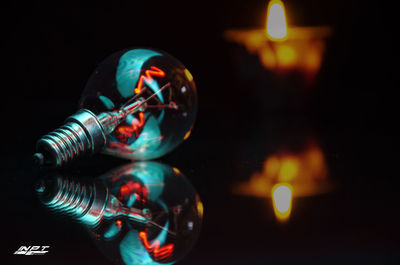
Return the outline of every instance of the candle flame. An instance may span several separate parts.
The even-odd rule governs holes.
[[[272,189],[272,199],[275,216],[276,216],[278,220],[282,221],[286,221],[290,216],[292,207],[292,188],[289,184],[285,183],[281,183],[274,185]]]
[[[267,11],[266,30],[267,35],[270,40],[277,41],[282,41],[286,39],[287,37],[287,26],[285,13],[285,9],[282,1],[280,0],[271,0],[268,5]]]

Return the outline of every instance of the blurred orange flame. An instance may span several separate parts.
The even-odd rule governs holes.
[[[296,153],[292,152],[282,151],[268,157],[265,161],[261,172],[254,172],[248,182],[237,184],[233,189],[234,193],[247,196],[266,197],[272,198],[275,215],[281,221],[289,218],[291,211],[293,198],[298,197],[310,196],[327,192],[333,187],[327,179],[328,173],[324,155],[320,147],[313,144],[304,150]]]
[[[284,183],[281,183],[274,185],[272,189],[272,199],[275,216],[281,221],[286,221],[290,216],[291,211],[292,207],[292,199],[293,189],[290,184]]]
[[[287,18],[284,5],[281,0],[271,0],[268,5],[267,9],[266,24],[264,29],[234,30],[227,30],[224,34],[225,39],[245,46],[249,53],[258,55],[261,64],[267,69],[273,71],[279,75],[291,72],[299,72],[304,78],[307,83],[312,83],[315,78],[317,73],[321,66],[323,54],[325,50],[325,39],[331,35],[331,28],[322,26],[318,27],[289,27],[287,24]]]
[[[203,203],[201,201],[199,196],[197,194],[196,196],[196,204],[198,213],[200,217],[203,217],[204,209]]]
[[[248,182],[239,184],[234,188],[234,193],[263,197],[271,197],[271,187],[277,183],[289,183],[293,186],[294,196],[306,196],[324,192],[325,188],[321,186],[327,178],[327,169],[324,156],[322,151],[317,145],[312,145],[304,151],[297,153],[282,151],[268,157],[265,161],[261,172],[255,172],[253,174]]]
[[[271,0],[268,5],[267,11],[266,28],[266,33],[269,39],[275,41],[282,41],[286,39],[287,37],[287,26],[285,13],[285,9],[283,4],[282,1],[278,0]]]

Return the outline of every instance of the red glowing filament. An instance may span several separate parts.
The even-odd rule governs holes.
[[[130,181],[125,184],[121,186],[120,191],[120,199],[121,199],[125,196],[129,196],[133,194],[137,200],[142,201],[140,202],[145,203],[148,197],[148,191],[146,187],[137,182]]]
[[[168,259],[172,255],[174,247],[174,244],[169,244],[162,247],[160,247],[160,242],[157,240],[153,241],[150,245],[147,237],[147,233],[143,231],[139,233],[139,237],[147,251],[152,256],[155,261],[162,261]]]
[[[146,70],[144,75],[141,75],[139,79],[137,87],[134,90],[135,94],[139,94],[141,91],[143,86],[143,82],[146,81],[149,85],[153,80],[152,76],[158,76],[163,77],[165,76],[165,72],[158,68],[154,66],[149,67],[153,70]]]
[[[139,112],[139,119],[134,118],[130,126],[119,126],[117,130],[116,129],[117,136],[122,142],[126,142],[128,138],[132,137],[132,136],[134,132],[137,138],[139,135],[139,129],[143,127],[145,123],[145,115],[143,112]]]

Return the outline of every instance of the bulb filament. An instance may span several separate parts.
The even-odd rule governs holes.
[[[135,94],[140,94],[142,90],[143,84],[144,80],[145,81],[148,83],[152,83],[153,81],[152,75],[153,76],[158,76],[163,77],[165,76],[165,72],[164,72],[160,69],[154,66],[149,67],[153,70],[146,70],[144,75],[141,75],[139,79],[138,85],[134,90]]]

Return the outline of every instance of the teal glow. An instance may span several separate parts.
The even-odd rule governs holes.
[[[126,204],[128,207],[132,207],[133,205],[136,201],[136,197],[132,194],[132,196],[131,194]]]
[[[113,110],[115,107],[114,103],[107,97],[102,95],[100,95],[99,98],[107,109],[109,110]]]
[[[161,231],[155,239],[156,240],[158,240],[162,246],[164,244],[167,238],[168,233],[167,230],[161,230]],[[169,222],[168,220],[164,226],[162,226],[166,229],[169,229]]]
[[[135,167],[130,174],[140,179],[149,192],[148,196],[150,200],[155,201],[163,208],[166,213],[170,212],[169,211],[168,207],[160,198],[164,188],[164,185],[160,185],[160,183],[165,183],[165,175],[168,169],[162,164],[149,162],[147,163],[138,163]],[[161,230],[155,239],[159,241],[161,245],[165,243],[168,235],[169,221],[167,221],[163,226],[166,230]]]
[[[134,116],[136,115],[131,115],[133,114],[129,115],[126,117],[126,123],[128,124],[132,124],[134,119],[138,119]],[[135,101],[133,104],[133,105],[136,104],[140,103],[142,101]]]
[[[161,144],[161,136],[162,136],[157,119],[153,116],[150,116],[147,121],[138,139],[131,144],[130,147],[135,152],[133,153],[139,157],[143,154],[145,156],[148,151],[152,153],[157,151]]]
[[[160,122],[160,124],[163,119],[165,114],[165,110],[163,108],[158,118],[158,122]]]
[[[117,88],[122,97],[127,98],[134,96],[134,90],[139,80],[140,75],[143,74],[141,71],[144,63],[149,59],[155,56],[162,56],[162,54],[151,50],[143,49],[136,49],[125,52],[120,59],[117,67],[116,76]],[[153,92],[157,92],[159,89],[157,82],[146,83]],[[163,97],[160,92],[156,94],[163,103],[164,103]]]
[[[146,83],[150,88],[157,96],[160,100],[163,105],[164,103],[164,101],[162,93],[159,90],[160,88],[157,82],[156,81],[152,81],[154,82],[148,83],[146,81]]]
[[[85,207],[77,207],[73,204],[69,204],[70,201],[66,201],[60,198],[60,196],[56,196],[50,201],[43,204],[57,212],[59,211],[75,217],[76,220],[91,227],[97,226],[102,220],[102,216],[100,215],[89,214]],[[86,189],[85,192],[79,194],[79,197],[73,198],[77,201],[84,201],[88,199],[87,196]],[[58,185],[65,185],[60,178],[56,180],[60,182]]]
[[[159,264],[152,259],[140,241],[139,237],[138,232],[134,230],[130,230],[123,239],[120,243],[119,247],[120,249],[121,257],[123,261],[126,265],[137,265],[141,264],[146,265],[153,265]]]
[[[150,193],[148,195],[150,200],[155,201],[160,197],[164,189],[164,185],[160,185],[160,183],[164,183],[164,177],[165,173],[161,164],[153,163],[145,163],[143,164],[139,163],[138,166],[133,169],[131,173],[134,176],[140,179]]]
[[[121,242],[119,246],[122,260],[126,265],[157,265],[162,264],[169,265],[175,262],[167,263],[159,263],[153,260],[148,253],[141,242],[139,238],[138,232],[134,230],[130,230],[126,235]]]
[[[106,239],[110,239],[117,235],[120,231],[120,228],[118,226],[115,222],[113,222],[108,229],[104,234],[104,238]]]

